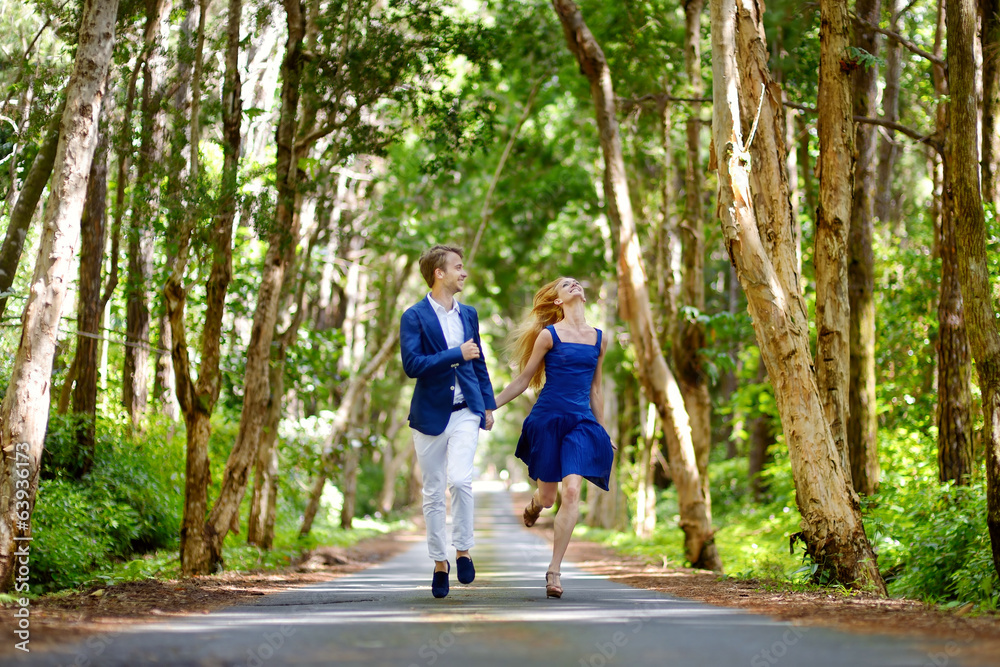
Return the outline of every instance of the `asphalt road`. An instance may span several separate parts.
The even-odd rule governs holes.
[[[258,603],[159,624],[139,626],[15,658],[9,664],[25,665],[126,666],[154,665],[252,667],[295,665],[440,666],[546,665],[579,667],[638,666],[729,667],[802,666],[943,667],[962,664],[948,651],[892,637],[856,635],[814,627],[797,627],[738,610],[720,608],[621,585],[563,564],[563,599],[545,599],[544,574],[551,549],[545,540],[519,524],[507,492],[481,485],[477,492],[475,561],[478,579],[469,586],[459,585],[452,571],[450,596],[439,600],[430,595],[431,564],[422,540],[394,559],[349,576],[261,598]]]

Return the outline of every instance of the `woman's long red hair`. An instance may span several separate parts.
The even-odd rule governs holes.
[[[536,339],[543,329],[562,320],[564,316],[561,306],[554,303],[558,296],[557,287],[562,277],[545,285],[535,294],[532,309],[528,316],[515,330],[511,356],[517,363],[519,372],[523,372],[531,356]],[[545,370],[544,359],[529,383],[530,388],[537,390],[544,384]]]

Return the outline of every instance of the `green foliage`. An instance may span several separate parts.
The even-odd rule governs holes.
[[[992,554],[985,513],[986,501],[985,479],[981,467],[967,486],[943,485],[938,482],[933,429],[928,435],[900,430],[884,434],[880,443],[883,478],[877,494],[865,502],[866,531],[879,554],[879,569],[887,574],[890,593],[940,603],[975,603],[980,609],[996,609],[1000,585],[992,560]]]
[[[90,580],[93,570],[111,567],[112,562],[152,549],[176,545],[182,511],[182,480],[183,449],[176,440],[172,443],[165,437],[167,425],[154,423],[143,437],[130,436],[124,423],[106,419],[99,420],[97,446],[92,470],[78,479],[80,471],[75,439],[80,420],[77,416],[53,417],[47,436],[42,475],[32,521],[34,533],[32,579],[43,587],[51,590],[78,586]]]

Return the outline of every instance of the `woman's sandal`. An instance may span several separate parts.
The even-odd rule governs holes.
[[[549,571],[546,574],[546,591],[547,597],[560,598],[563,592],[563,588],[561,586],[561,573]]]
[[[526,527],[532,527],[536,522],[542,510],[544,509],[542,505],[538,504],[533,494],[530,503],[525,507],[523,513],[523,522]]]

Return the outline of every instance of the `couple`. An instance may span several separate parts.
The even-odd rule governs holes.
[[[528,389],[544,386],[529,416],[525,419],[515,455],[527,464],[529,477],[537,481],[537,488],[523,514],[524,525],[532,527],[542,510],[554,505],[560,480],[563,484],[561,504],[556,519],[552,558],[546,573],[546,596],[560,598],[563,591],[560,578],[561,563],[579,515],[580,492],[584,478],[607,491],[614,449],[603,423],[602,364],[606,343],[600,330],[587,325],[584,316],[585,295],[582,286],[572,278],[559,278],[537,291],[530,316],[517,330],[514,349],[521,373],[495,398],[482,352],[477,311],[455,300],[467,277],[460,248],[438,245],[425,252],[419,260],[421,274],[432,291],[403,314],[400,327],[401,356],[406,375],[417,380],[408,417],[423,478],[423,505],[429,554],[436,564],[431,580],[433,597],[444,598],[449,592],[450,565],[446,551],[445,487],[450,483],[452,495],[453,533],[458,582],[469,585],[476,576],[470,549],[474,546],[472,476],[479,429],[491,430],[494,411]]]

